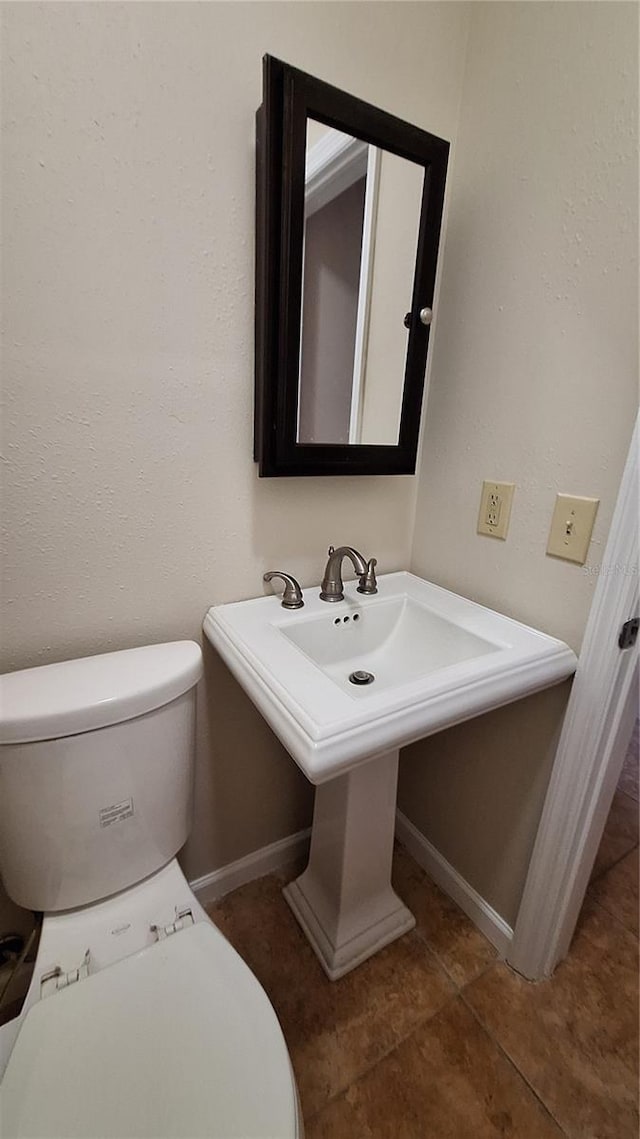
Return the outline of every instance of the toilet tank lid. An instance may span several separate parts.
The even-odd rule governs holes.
[[[37,741],[79,734],[128,720],[165,705],[194,686],[202,675],[202,657],[200,648],[194,641],[177,641],[125,650],[22,670],[0,676],[0,745]]]

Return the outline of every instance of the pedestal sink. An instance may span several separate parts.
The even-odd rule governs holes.
[[[306,589],[304,608],[290,613],[274,595],[210,608],[204,620],[204,632],[309,780],[317,786],[309,863],[303,874],[285,889],[285,895],[329,977],[335,980],[412,927],[415,920],[390,886],[399,747],[560,682],[574,673],[577,658],[567,644],[403,571],[379,577],[377,595],[358,595],[355,583],[346,583],[344,601],[332,605],[321,601],[317,589]]]

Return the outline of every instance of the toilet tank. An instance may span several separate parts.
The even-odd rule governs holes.
[[[202,671],[201,650],[193,641],[182,641],[122,651],[20,671],[0,677],[0,876],[10,897],[22,907],[50,912],[85,906],[137,883],[169,862],[186,840],[191,825],[196,685]]]

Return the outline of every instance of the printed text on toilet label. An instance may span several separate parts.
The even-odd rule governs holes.
[[[130,817],[134,814],[133,800],[131,798],[104,808],[99,811],[100,826],[104,828]]]

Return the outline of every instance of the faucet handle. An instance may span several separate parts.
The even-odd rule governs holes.
[[[288,574],[281,571],[268,571],[263,576],[263,581],[267,582],[271,581],[274,577],[282,579],[285,584],[281,602],[282,607],[289,609],[298,609],[304,606],[304,602],[301,587],[295,578]]]
[[[366,573],[359,576],[359,584],[356,591],[363,594],[375,594],[378,592],[375,571],[375,567],[377,564],[377,558],[371,558],[366,565]]]

